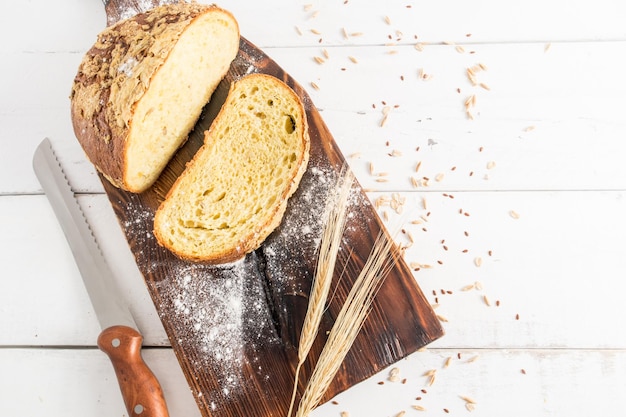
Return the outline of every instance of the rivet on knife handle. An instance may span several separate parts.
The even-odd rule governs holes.
[[[102,331],[98,338],[98,347],[108,355],[113,365],[129,416],[144,417],[167,417],[168,413],[164,396],[158,381],[144,361],[141,355],[142,336],[138,331],[126,326],[112,326]]]

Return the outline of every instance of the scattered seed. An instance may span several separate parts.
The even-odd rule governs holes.
[[[303,33],[302,33],[301,29],[297,26],[295,26],[295,29],[298,35],[302,36]]]
[[[474,262],[476,266],[476,267],[480,267],[482,264],[482,258],[480,257],[476,257],[474,260]]]
[[[471,358],[467,360],[467,363],[471,363],[476,361],[478,359],[478,355],[476,355]]]
[[[485,295],[484,294],[483,299],[484,302],[487,306],[491,306],[490,302],[487,296]]]
[[[516,314],[515,319],[518,320],[520,319],[520,315],[518,314]]]
[[[478,85],[480,85],[480,87],[488,91],[490,91],[491,90],[489,86],[485,83],[482,82]]]
[[[474,411],[475,409],[475,404],[471,403],[466,403],[465,406],[466,409],[470,412]]]
[[[509,213],[511,217],[515,219],[519,219],[520,217],[520,215],[515,211],[511,210]]]
[[[392,382],[396,382],[399,378],[400,369],[396,367],[395,367],[390,370],[388,380]]]
[[[325,61],[325,59],[321,57],[315,56],[314,59],[318,64],[323,64]]]
[[[475,72],[472,68],[467,68],[466,70],[466,74],[468,79],[473,86],[474,84],[474,86],[478,84],[476,77]]]
[[[531,125],[532,126],[528,126],[522,130],[525,132],[529,132],[535,130],[535,126]]]
[[[443,180],[444,176],[444,174],[442,173],[440,173],[436,175],[435,180],[435,181],[439,182]]]
[[[404,411],[399,412],[396,416],[397,417],[402,417],[407,413]]]
[[[450,366],[452,359],[452,357],[448,357],[445,361],[443,366],[444,368],[448,368]]]
[[[447,408],[443,408],[443,410],[445,413],[449,413],[449,410]]]
[[[459,397],[467,403],[474,404],[476,404],[476,401],[473,399],[469,397],[465,396],[461,396]]]
[[[464,53],[465,51],[465,50],[462,46],[458,45],[455,48],[455,50],[459,53]]]
[[[439,315],[437,315],[437,318],[442,322],[449,322],[449,320],[443,316]]]
[[[544,47],[544,52],[546,52],[550,49],[551,45],[551,43],[546,43]]]
[[[478,290],[482,290],[483,288],[483,286],[481,282],[480,281],[476,281],[474,284],[475,288]]]
[[[390,20],[389,16],[385,16],[384,19],[386,24],[390,25],[391,23],[391,18]]]
[[[475,285],[474,284],[471,284],[467,285],[461,288],[461,291],[469,291],[475,288]]]
[[[495,168],[496,164],[495,161],[489,161],[487,164],[487,169],[491,169]]]
[[[419,405],[412,405],[412,408],[418,411],[426,411],[426,410],[423,406]]]
[[[436,374],[432,374],[429,379],[428,384],[428,386],[432,386],[434,383],[436,378]]]
[[[310,29],[310,31],[314,34],[319,35],[322,33],[319,30],[315,29]]]
[[[526,375],[526,373],[525,369],[522,368],[520,371],[522,374]]]
[[[341,417],[349,417],[349,413],[346,411],[342,411],[340,414]]]
[[[356,64],[358,63],[357,57],[356,59],[354,56],[352,56],[347,57],[351,60],[350,61]]]
[[[320,89],[318,85],[314,82],[311,82],[310,84],[313,89],[318,90]]]

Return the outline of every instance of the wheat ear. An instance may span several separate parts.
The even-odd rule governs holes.
[[[349,293],[338,315],[303,394],[295,417],[307,417],[312,410],[317,406],[330,385],[358,334],[370,310],[375,296],[387,275],[392,268],[396,254],[391,252],[394,248],[392,239],[388,238],[381,232],[375,242],[369,257]]]
[[[326,224],[322,236],[315,275],[310,293],[309,301],[299,341],[298,362],[295,373],[293,392],[287,417],[291,416],[297,390],[300,370],[307,357],[313,343],[317,335],[332,281],[335,265],[345,226],[347,211],[346,209],[353,182],[353,177],[349,170],[343,169],[339,180],[340,186],[337,194],[328,201],[326,208]]]

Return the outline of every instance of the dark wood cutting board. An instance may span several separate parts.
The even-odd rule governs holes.
[[[323,120],[305,90],[261,50],[242,37],[239,53],[225,78],[215,92],[186,144],[181,148],[152,189],[140,194],[127,193],[114,187],[105,179],[101,178],[177,357],[203,416],[286,416],[293,386],[299,334],[307,307],[308,295],[314,273],[317,247],[322,228],[321,219],[326,197],[333,189],[345,160]],[[296,193],[291,199],[282,223],[260,248],[241,261],[228,265],[212,266],[182,261],[158,245],[152,234],[154,213],[170,186],[203,142],[203,134],[221,107],[231,82],[252,72],[270,74],[284,81],[301,97],[306,109],[311,140],[311,155],[307,170]],[[369,317],[325,396],[325,401],[442,336],[442,327],[405,262],[399,257],[378,294]],[[307,380],[344,299],[366,260],[377,236],[382,232],[386,239],[390,239],[379,217],[363,191],[357,183],[357,197],[350,203],[350,213],[337,271],[346,268],[340,280],[336,280],[332,299],[326,311],[319,334],[301,374],[300,391]],[[117,18],[110,12],[123,10],[123,1],[106,4],[110,23]]]

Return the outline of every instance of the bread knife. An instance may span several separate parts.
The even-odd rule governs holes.
[[[110,358],[117,377],[128,415],[138,417],[168,417],[168,412],[162,389],[156,377],[142,359],[141,350],[143,338],[138,330],[129,309],[115,284],[112,272],[107,264],[81,208],[77,201],[49,139],[44,139],[36,149],[33,159],[33,169],[49,201],[66,237],[83,280],[102,330],[97,340],[98,347]]]

